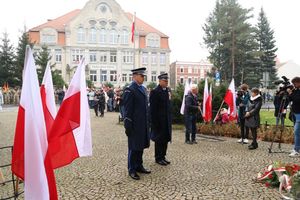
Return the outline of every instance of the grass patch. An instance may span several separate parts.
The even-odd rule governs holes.
[[[260,118],[261,122],[259,123],[263,124],[267,123],[266,122],[271,125],[276,125],[276,117],[274,115],[274,110],[261,110],[260,113]],[[287,116],[285,120],[285,125],[288,126],[293,126],[293,122],[292,122],[288,119],[288,115],[289,113],[288,111]]]

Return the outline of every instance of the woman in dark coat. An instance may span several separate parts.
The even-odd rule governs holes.
[[[262,98],[258,89],[257,88],[253,88],[251,91],[252,93],[250,98],[250,102],[248,105],[248,110],[245,115],[245,126],[250,128],[252,135],[253,140],[251,145],[250,145],[247,147],[251,150],[258,148],[257,139],[257,129],[260,125],[260,117],[259,113],[262,105]]]

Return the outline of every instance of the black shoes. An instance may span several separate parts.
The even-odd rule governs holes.
[[[190,140],[186,140],[185,143],[188,144],[197,144],[197,142],[195,140],[191,141]]]
[[[157,163],[157,164],[165,166],[169,164],[164,160],[159,160],[155,162]]]
[[[149,174],[151,173],[151,171],[146,169],[142,166],[143,167],[138,168],[140,169],[135,170],[140,173]]]
[[[163,159],[165,163],[170,164],[171,164],[171,162],[165,159]]]
[[[257,144],[253,143],[252,144],[248,146],[249,151],[250,150],[253,150],[258,148],[258,144],[256,143]]]
[[[129,175],[132,179],[136,180],[140,180],[140,176],[135,172],[129,172]]]

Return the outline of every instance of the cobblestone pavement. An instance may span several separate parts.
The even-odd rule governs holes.
[[[168,158],[172,163],[167,166],[161,166],[156,164],[153,157],[154,145],[144,151],[144,166],[152,170],[150,175],[141,175],[141,180],[135,181],[128,176],[127,169],[127,141],[124,131],[123,126],[118,124],[118,113],[106,113],[104,118],[96,118],[91,111],[93,143],[93,156],[76,160],[71,164],[55,171],[56,176],[59,199],[135,199],[224,199],[228,200],[237,199],[281,199],[277,189],[267,188],[258,183],[254,183],[252,179],[265,166],[275,161],[292,162],[299,163],[300,158],[289,158],[287,153],[268,154],[267,149],[270,143],[260,142],[257,150],[249,151],[246,145],[236,144],[236,139],[228,138],[216,138],[197,136],[198,144],[189,145],[184,143],[184,134],[182,130],[173,130],[173,141],[168,150]],[[10,109],[0,113],[0,146],[12,145],[13,141],[17,109]],[[0,199],[12,191],[11,186],[0,186]],[[0,153],[0,163],[9,160],[8,154]],[[287,151],[291,149],[292,145],[283,145],[283,149]]]

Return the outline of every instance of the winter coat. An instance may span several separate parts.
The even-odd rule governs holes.
[[[123,97],[124,113],[124,126],[126,130],[126,133],[128,137],[128,141],[129,149],[133,150],[140,151],[150,146],[149,123],[149,110],[147,92],[145,86],[140,86],[135,82],[133,82],[125,89]]]
[[[163,89],[160,85],[155,88],[155,89],[151,91],[150,95],[151,127],[151,139],[156,142],[167,142],[171,141],[171,134],[172,130],[171,125],[171,104],[169,94],[169,89],[167,88]]]
[[[262,97],[259,95],[257,95],[257,96],[253,98],[251,97],[248,105],[248,109],[247,109],[250,114],[250,116],[245,118],[245,126],[251,128],[258,128],[260,125],[260,117],[259,113],[262,105]]]

